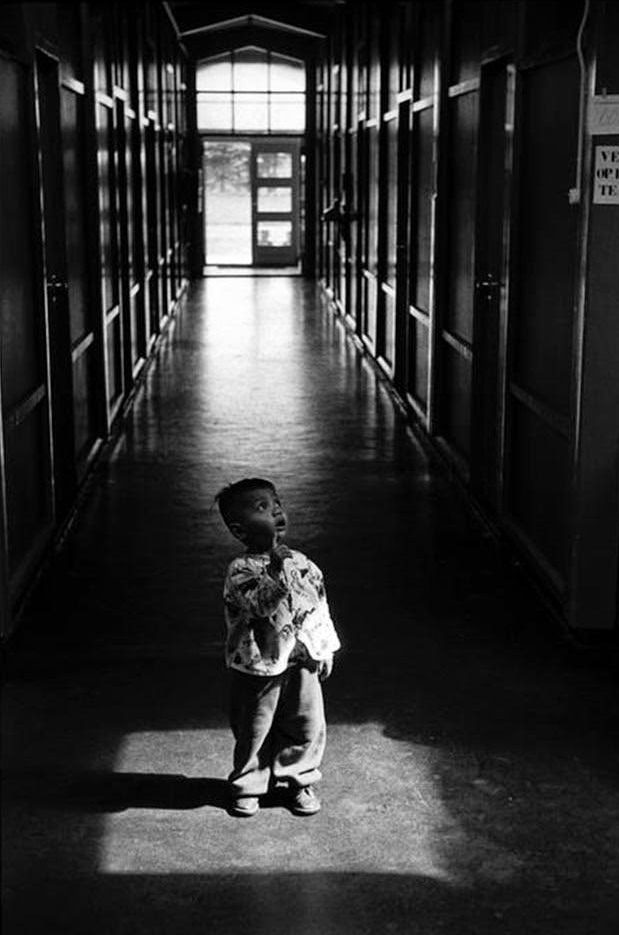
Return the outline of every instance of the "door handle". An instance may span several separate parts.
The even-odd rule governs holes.
[[[53,275],[47,280],[46,284],[51,303],[59,301],[61,295],[67,291],[68,291],[68,283],[55,275]]]
[[[500,280],[496,280],[492,274],[487,274],[485,278],[480,280],[477,280],[475,284],[476,289],[480,290],[489,290],[493,289],[500,288],[501,284]]]

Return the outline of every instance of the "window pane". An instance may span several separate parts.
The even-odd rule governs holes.
[[[271,97],[270,129],[278,131],[301,131],[305,129],[305,99],[303,94],[278,94]]]
[[[289,213],[292,209],[292,191],[290,186],[284,187],[258,187],[258,211],[265,213],[269,212],[278,213]]]
[[[267,94],[255,93],[237,93],[234,99],[234,123],[235,131],[268,131]]]
[[[230,90],[232,85],[232,77],[231,56],[227,55],[226,57],[218,60],[198,65],[196,73],[196,91],[207,91]]]
[[[301,62],[297,63],[273,55],[271,62],[270,86],[273,91],[305,92],[305,67]]]
[[[287,221],[259,221],[257,227],[257,242],[259,247],[284,247],[291,246],[292,240],[292,223]]]
[[[222,93],[211,93],[207,94],[203,92],[197,95],[197,125],[199,130],[232,130],[232,110],[231,95]]]
[[[291,178],[292,174],[292,154],[288,152],[270,152],[268,153],[260,153],[257,157],[257,174],[259,178]]]
[[[266,91],[268,86],[268,72],[266,51],[257,49],[245,49],[234,52],[234,91]]]

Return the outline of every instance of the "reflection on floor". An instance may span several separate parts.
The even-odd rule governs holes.
[[[207,265],[203,267],[203,277],[248,277],[301,276],[301,264],[295,266],[276,267],[240,266],[229,266]]]
[[[422,451],[393,407],[387,391],[305,282],[283,278],[202,280],[158,353],[124,432],[97,471],[82,513],[49,575],[40,583],[9,657],[5,703],[4,932],[9,933],[165,933],[340,935],[471,933],[478,935],[615,935],[619,891],[619,814],[616,743],[619,708],[609,662],[570,645],[555,628],[517,573],[472,520],[450,482]],[[226,717],[226,676],[222,663],[221,583],[225,566],[237,550],[212,505],[220,485],[251,472],[273,477],[286,500],[291,520],[290,540],[322,565],[344,647],[326,690],[330,730],[320,815],[299,820],[274,800],[250,821],[230,818],[223,807],[231,744]]]

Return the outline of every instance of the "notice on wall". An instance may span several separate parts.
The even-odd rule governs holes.
[[[608,135],[619,134],[619,95],[595,95],[590,102],[589,115],[589,132],[594,135]]]
[[[609,146],[597,145],[595,149],[593,204],[612,204],[619,205],[619,146]]]

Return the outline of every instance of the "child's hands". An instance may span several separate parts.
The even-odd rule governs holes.
[[[283,567],[283,562],[285,558],[292,558],[292,552],[286,545],[280,544],[272,547],[270,555],[271,555],[270,561],[268,569],[269,573],[275,575],[279,574]]]
[[[318,670],[319,678],[321,682],[326,680],[331,675],[333,667],[333,656],[331,655],[324,660],[320,661],[318,665]]]

